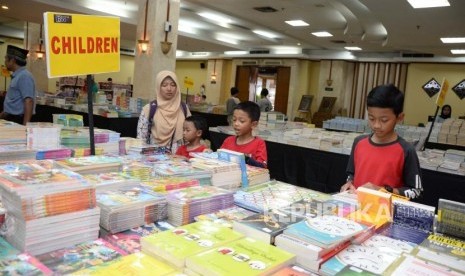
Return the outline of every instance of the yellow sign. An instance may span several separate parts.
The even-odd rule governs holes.
[[[184,86],[188,89],[192,89],[194,85],[194,83],[193,79],[189,78],[190,77],[185,77],[184,80]]]
[[[82,75],[99,73],[116,72],[120,71],[120,21],[118,17],[93,16],[87,15],[45,12],[44,15],[44,23],[46,52],[48,77],[57,77]]]
[[[449,86],[449,85],[448,81],[444,78],[442,82],[441,87],[440,93],[439,93],[437,98],[436,101],[437,106],[442,107],[444,104],[445,99]]]

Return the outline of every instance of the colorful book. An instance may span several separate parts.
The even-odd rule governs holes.
[[[243,237],[243,235],[228,228],[210,222],[202,221],[175,228],[175,229],[147,236],[141,239],[142,252],[156,257],[160,257],[179,268],[185,267],[185,258],[238,239]]]
[[[24,253],[24,254],[11,255],[4,257],[0,258],[0,275],[33,275],[31,276],[40,275],[52,275],[52,271],[48,268],[42,263],[34,257],[28,254]]]
[[[363,187],[359,187],[357,190],[357,197],[359,204],[359,209],[356,211],[348,215],[348,218],[360,222],[374,225],[376,229],[378,229],[392,220],[391,209],[391,194],[382,192],[375,190]]]
[[[388,268],[387,275],[394,276],[451,276],[458,276],[463,274],[448,267],[443,265],[423,260],[410,255],[403,255],[399,260],[394,263]]]
[[[176,271],[174,267],[163,261],[140,252],[125,256],[124,256],[108,264],[109,265],[98,266],[78,271],[74,274],[78,275],[121,276],[133,275],[142,276],[162,276],[167,275]]]
[[[19,253],[19,251],[1,237],[0,238],[0,259],[4,258],[11,255],[15,255]],[[0,226],[1,228],[1,224]]]
[[[366,225],[341,217],[328,215],[330,216],[321,216],[299,222],[288,227],[284,232],[284,234],[298,238],[317,246],[327,248],[350,239],[368,228]]]
[[[303,217],[297,217],[281,212],[268,211],[263,213],[254,214],[241,220],[235,221],[233,223],[233,230],[237,231],[247,236],[270,244],[274,244],[275,237],[283,232],[288,226],[303,220]]]
[[[437,228],[436,230],[437,232],[453,236],[459,238],[465,238],[465,204],[460,202],[453,201],[440,198],[438,204]]]
[[[395,239],[382,235],[375,234],[361,244],[368,247],[376,248],[383,252],[390,253],[396,255],[400,255],[403,253],[411,253],[417,245],[413,243],[401,240]]]
[[[294,255],[264,242],[259,241],[249,238],[244,238],[223,245],[221,246],[187,258],[186,263],[187,268],[201,275],[207,276],[214,275],[235,276],[239,275],[243,276],[264,275],[275,272],[285,266],[292,264],[295,259]]]
[[[89,267],[106,263],[126,255],[125,252],[113,246],[105,240],[99,239],[94,241],[82,243],[75,246],[50,252],[36,256],[36,258],[53,271],[54,275],[62,275],[78,271]]]
[[[203,214],[196,217],[195,218],[196,221],[210,221],[221,225],[226,227],[233,228],[233,222],[239,220],[243,219],[256,213],[246,209],[236,206],[229,208],[220,210],[216,212],[207,214]]]
[[[247,170],[244,153],[242,153],[226,149],[218,149],[217,151],[218,159],[221,160],[235,163],[239,164],[241,171],[241,179],[242,187],[245,188],[249,186],[249,181],[247,175]]]
[[[334,204],[333,200],[329,201],[312,198],[306,198],[308,199],[303,199],[295,202],[288,206],[283,206],[285,207],[278,208],[279,212],[285,213],[294,218],[313,218],[319,216],[336,214],[338,205]]]

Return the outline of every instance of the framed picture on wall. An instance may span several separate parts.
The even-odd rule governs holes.
[[[319,112],[330,113],[331,113],[337,99],[337,97],[323,97],[319,107]]]
[[[462,100],[464,97],[465,99],[465,79],[455,85],[452,89],[458,97]]]
[[[426,83],[422,86],[423,90],[427,93],[430,98],[432,97],[440,91],[441,87],[441,85],[433,78]]]
[[[302,96],[298,109],[299,112],[310,112],[311,106],[313,99],[313,95],[302,95]]]

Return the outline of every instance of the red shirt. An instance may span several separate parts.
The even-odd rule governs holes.
[[[177,155],[186,156],[184,157],[190,158],[192,157],[188,154],[191,152],[203,152],[203,151],[208,148],[204,145],[200,145],[200,146],[189,151],[188,149],[187,151],[187,145],[183,145],[177,149],[176,154]]]
[[[265,165],[266,167],[267,161],[267,153],[265,141],[260,138],[256,137],[250,142],[246,144],[240,145],[236,144],[236,136],[228,136],[224,141],[221,147],[222,148],[231,150],[243,153],[250,156],[254,160]]]

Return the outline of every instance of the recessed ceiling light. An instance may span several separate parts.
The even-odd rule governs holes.
[[[200,16],[217,22],[221,24],[225,24],[232,23],[232,20],[221,15],[211,13],[207,12],[202,12],[197,14],[200,15]]]
[[[249,53],[246,51],[225,51],[224,54],[227,55],[244,55]]]
[[[301,20],[289,20],[291,21],[286,21],[284,22],[292,26],[308,26],[310,25],[306,22]]]
[[[325,31],[322,31],[318,32],[313,32],[312,35],[319,37],[330,37],[334,36],[330,33]]]
[[[238,41],[231,38],[219,36],[219,37],[216,38],[216,40],[231,44],[235,44],[234,45],[238,44]]]
[[[450,6],[450,2],[449,4],[448,0],[407,0],[412,7],[416,9],[419,8],[424,8],[439,7]]]
[[[270,38],[275,38],[278,37],[274,34],[266,31],[257,30],[253,30],[253,32],[259,35],[264,36]]]
[[[5,10],[8,10],[10,8],[6,5],[1,5],[1,8]]]
[[[301,45],[300,41],[298,44],[297,42],[297,46],[301,46]]]
[[[451,52],[453,54],[465,54],[465,49],[452,49]]]
[[[443,37],[445,38],[440,38],[443,43],[465,43],[465,37]]]
[[[178,26],[178,31],[186,33],[195,34],[198,32],[195,29],[188,25],[180,24]]]
[[[362,48],[354,46],[348,46],[343,48],[347,49],[345,50],[354,51],[358,51],[362,50]]]

